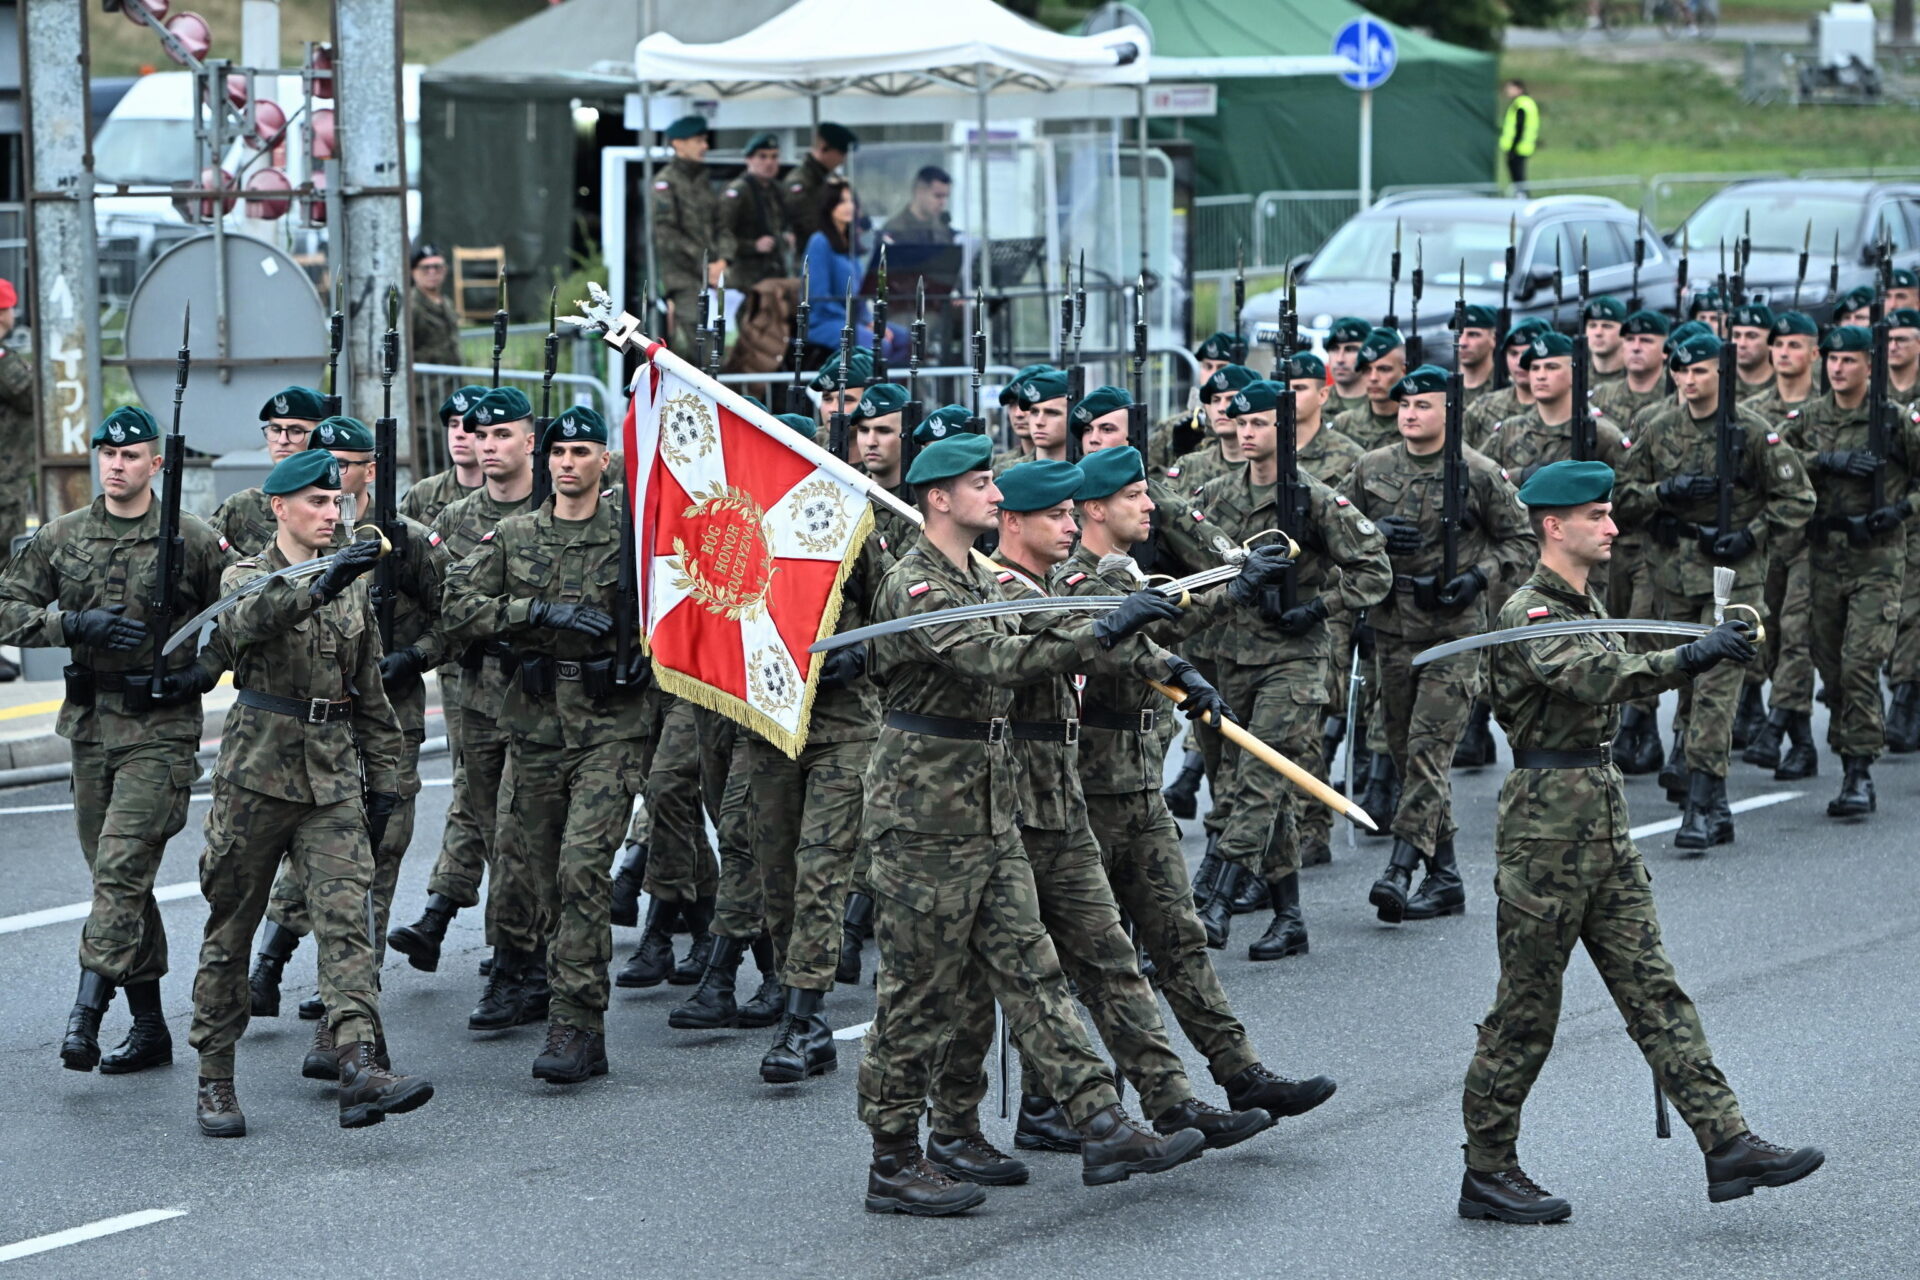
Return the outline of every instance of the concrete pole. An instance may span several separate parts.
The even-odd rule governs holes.
[[[1363,211],[1370,207],[1372,200],[1372,146],[1373,142],[1372,111],[1372,90],[1361,90],[1359,109],[1359,155],[1358,166],[1359,208]]]
[[[279,0],[243,0],[241,11],[241,65],[257,69],[278,68],[281,64],[281,17]],[[272,86],[262,86],[263,96],[273,96]]]

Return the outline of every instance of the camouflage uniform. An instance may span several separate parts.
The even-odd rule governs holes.
[[[151,890],[168,840],[184,826],[203,720],[199,697],[174,705],[127,709],[124,677],[151,675],[154,649],[168,637],[151,634],[137,649],[124,653],[73,647],[70,671],[91,669],[92,698],[62,703],[55,730],[71,743],[74,809],[82,852],[92,877],[93,901],[80,940],[79,964],[119,987],[159,979],[168,969],[165,929]],[[107,514],[105,497],[42,526],[0,577],[0,643],[66,648],[62,612],[123,605],[129,618],[148,621],[159,557],[160,501],[156,495],[146,515],[122,531]],[[220,597],[220,575],[232,557],[224,542],[205,523],[183,512],[180,522],[186,552],[174,600],[180,622]],[[191,640],[167,662],[174,671],[193,664],[197,652]]]
[[[430,364],[456,366],[463,364],[459,342],[460,318],[454,309],[451,297],[445,294],[435,300],[416,287],[409,289],[409,357],[413,365]],[[416,423],[435,422],[438,405],[429,401],[430,388],[435,380],[425,375],[413,376],[412,420]],[[411,517],[427,524],[431,521],[406,512]]]
[[[803,248],[813,233],[822,229],[819,206],[824,185],[835,175],[810,153],[784,175],[781,184],[786,224],[792,230],[796,245]]]
[[[648,860],[644,890],[663,904],[685,904],[716,898],[718,880],[717,863],[706,833],[699,725],[701,712],[694,704],[662,691],[653,710],[653,736],[657,744],[647,759],[645,777]]]
[[[1241,464],[1228,461],[1217,437],[1212,437],[1198,448],[1177,458],[1160,472],[1178,492],[1195,493],[1207,482]]]
[[[1629,836],[1624,781],[1616,766],[1583,768],[1515,768],[1503,783],[1496,834],[1500,978],[1494,1004],[1481,1023],[1463,1094],[1468,1168],[1485,1172],[1515,1168],[1521,1109],[1552,1045],[1559,1019],[1564,971],[1575,943],[1583,943],[1664,1090],[1706,1152],[1746,1130],[1736,1097],[1713,1060],[1696,1007],[1680,987],[1661,940],[1647,869]],[[1500,646],[1489,653],[1490,701],[1515,750],[1589,751],[1610,741],[1619,727],[1614,702],[1655,696],[1689,681],[1673,652],[1626,654],[1611,634],[1588,634]],[[1542,565],[1509,601],[1495,624],[1499,627],[1608,616],[1598,600]]]
[[[1365,452],[1395,443],[1400,439],[1397,410],[1384,415],[1374,413],[1370,401],[1363,401],[1359,407],[1341,413],[1327,421],[1323,410],[1323,422],[1355,443]]]
[[[656,174],[651,192],[658,290],[673,309],[672,350],[690,360],[695,352],[694,332],[699,318],[699,292],[708,284],[701,274],[702,260],[730,259],[733,248],[731,235],[719,223],[718,201],[703,163],[676,157]]]
[[[778,183],[743,173],[723,190],[717,207],[721,223],[734,245],[734,254],[729,258],[728,287],[746,292],[763,280],[788,275],[782,238],[788,223]],[[764,254],[753,247],[762,236],[774,236],[775,246]]]
[[[200,1076],[232,1078],[235,1048],[251,1011],[247,966],[252,936],[261,919],[283,852],[302,883],[317,946],[320,991],[336,1044],[375,1041],[379,1028],[376,957],[367,922],[373,865],[362,793],[397,795],[402,734],[379,677],[380,649],[364,577],[329,602],[319,604],[306,581],[278,580],[225,613],[218,624],[236,653],[234,683],[242,692],[223,729],[199,879],[210,908],[194,988],[195,1011],[189,1041],[200,1052]],[[226,592],[289,564],[276,543],[228,568],[221,584]],[[324,722],[246,703],[249,692],[330,709]]]
[[[1813,709],[1815,680],[1811,635],[1812,590],[1807,542],[1804,529],[1782,539],[1769,556],[1764,598],[1767,633],[1759,660],[1771,683],[1767,702],[1771,710],[1810,714]],[[1795,422],[1808,401],[1785,402],[1775,385],[1767,394],[1744,404],[1790,438],[1796,434]]]
[[[1363,386],[1361,393],[1353,396],[1344,395],[1338,389],[1337,384],[1330,384],[1329,395],[1323,407],[1323,420],[1330,423],[1339,416],[1349,411],[1368,408],[1371,399],[1364,393],[1363,380],[1355,384]]]
[[[399,502],[400,513],[409,519],[428,526],[435,525],[440,512],[455,502],[485,488],[484,484],[470,488],[459,483],[457,470],[450,467],[414,483]]]
[[[254,556],[264,551],[277,538],[278,524],[271,507],[271,500],[258,486],[233,493],[217,507],[209,522],[240,556]]]
[[[1614,542],[1612,558],[1606,566],[1606,598],[1612,616],[1650,618],[1658,615],[1658,595],[1651,580],[1645,530],[1616,511],[1615,519],[1620,531]],[[1624,376],[1593,388],[1589,403],[1623,428],[1623,447],[1630,448],[1639,431],[1639,419],[1674,403],[1674,391],[1663,373],[1649,392],[1634,391]],[[1651,724],[1657,719],[1657,698],[1631,699],[1625,705],[1633,708]],[[1634,652],[1651,652],[1658,643],[1656,636],[1628,636],[1627,647]],[[1769,622],[1769,647],[1778,644]]]
[[[1463,412],[1464,440],[1468,447],[1477,449],[1481,447],[1496,424],[1504,419],[1524,413],[1532,407],[1532,400],[1522,401],[1517,390],[1511,386],[1490,392],[1466,405]]]
[[[22,475],[31,475],[34,461],[38,456],[36,436],[34,378],[31,354],[25,351],[0,346],[0,455],[14,460]],[[4,566],[11,554],[12,539],[24,530],[26,517],[31,507],[29,484],[21,479],[0,486],[0,566]]]
[[[764,901],[760,868],[748,833],[747,790],[749,783],[746,762],[747,739],[753,735],[719,713],[703,708],[695,712],[703,803],[714,821],[719,848],[719,872],[715,893],[716,905],[710,933],[751,941],[765,931]]]
[[[1493,378],[1490,376],[1477,385],[1463,385],[1464,406],[1469,409],[1482,399],[1494,394],[1499,390],[1496,386]]]
[[[1442,524],[1444,449],[1419,457],[1397,444],[1362,456],[1341,490],[1375,523],[1387,515],[1402,515],[1418,525],[1424,541],[1418,552],[1392,560],[1393,590],[1367,614],[1376,637],[1384,728],[1402,786],[1391,833],[1426,855],[1456,830],[1451,811],[1450,764],[1474,699],[1482,690],[1482,673],[1477,655],[1461,655],[1414,669],[1412,656],[1435,643],[1485,630],[1490,614],[1486,598],[1522,573],[1532,552],[1533,535],[1513,490],[1492,461],[1470,448],[1463,451],[1467,474],[1466,521],[1456,535],[1458,571],[1478,568],[1486,586],[1470,605],[1456,609],[1424,605],[1415,599],[1415,576],[1440,574],[1444,541]]]
[[[1517,416],[1494,424],[1479,450],[1500,468],[1502,476],[1517,489],[1540,467],[1573,458],[1573,419],[1550,426],[1544,422],[1537,403]],[[1597,460],[1607,463],[1617,474],[1624,466],[1626,449],[1625,437],[1617,422],[1591,409],[1598,446]],[[1497,613],[1504,604],[1509,589],[1489,584],[1489,613]],[[1607,573],[1596,572],[1592,586],[1597,594],[1606,595]]]
[[[586,602],[616,617],[620,551],[615,504],[603,495],[588,520],[568,523],[554,518],[554,501],[503,520],[449,575],[443,612],[448,633],[457,640],[510,636],[521,674],[508,688],[500,721],[510,727],[511,796],[504,797],[525,857],[496,860],[496,874],[526,877],[526,884],[495,884],[494,894],[521,892],[555,923],[550,941],[536,932],[510,936],[503,919],[501,943],[525,954],[546,954],[552,989],[551,1023],[601,1034],[610,990],[606,963],[611,959],[610,862],[643,779],[641,754],[652,725],[644,684],[612,685],[611,640],[531,625],[527,616],[534,600]]]

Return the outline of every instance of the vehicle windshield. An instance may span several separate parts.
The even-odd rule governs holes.
[[[193,125],[189,120],[113,117],[104,122],[93,142],[96,180],[109,183],[169,183],[194,179],[196,155]]]
[[[1734,188],[1710,198],[1686,222],[1687,239],[1693,252],[1709,251],[1722,242],[1733,245],[1746,233],[1747,219],[1751,213],[1751,242],[1753,250],[1798,254],[1807,243],[1808,227],[1811,220],[1811,251],[1816,255],[1831,253],[1837,231],[1841,254],[1851,256],[1858,251],[1862,204],[1857,198],[1790,193],[1743,192]]]
[[[1306,277],[1314,282],[1359,281],[1384,283],[1388,278],[1396,226],[1400,226],[1403,280],[1408,278],[1415,264],[1416,243],[1421,246],[1428,289],[1452,286],[1464,263],[1464,283],[1468,286],[1498,285],[1504,277],[1508,229],[1507,221],[1467,221],[1409,209],[1404,215],[1377,214],[1351,221],[1338,230],[1310,263]]]

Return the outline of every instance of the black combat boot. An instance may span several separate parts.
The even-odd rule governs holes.
[[[1191,1097],[1186,1102],[1175,1105],[1153,1120],[1153,1129],[1164,1136],[1191,1128],[1202,1133],[1206,1149],[1217,1150],[1231,1147],[1272,1127],[1277,1122],[1275,1117],[1260,1108],[1225,1111]]]
[[[604,1034],[558,1023],[550,1023],[542,1050],[532,1064],[531,1075],[552,1084],[577,1084],[594,1076],[607,1075],[609,1068]]]
[[[284,965],[299,945],[300,935],[272,921],[267,921],[264,926],[255,964],[249,976],[250,998],[250,1012],[252,1017],[277,1017],[280,1010],[280,986]]]
[[[738,1012],[736,997],[737,973],[747,944],[742,939],[710,935],[696,950],[705,954],[706,962],[701,982],[689,999],[671,1011],[668,1020],[670,1027],[685,1029],[713,1029],[735,1026]]]
[[[1239,882],[1229,905],[1230,914],[1236,916],[1249,914],[1266,909],[1270,904],[1268,886],[1260,875],[1251,871],[1245,871],[1239,878]]]
[[[316,1022],[311,1044],[303,1059],[301,1073],[303,1078],[326,1082],[336,1082],[340,1076],[339,1058],[334,1033],[329,1020],[323,1017]]]
[[[1814,739],[1810,712],[1791,712],[1786,727],[1786,734],[1790,744],[1774,773],[1775,780],[1784,781],[1801,780],[1817,776],[1819,771],[1819,753]]]
[[[1176,818],[1192,820],[1197,814],[1197,792],[1204,775],[1204,758],[1200,750],[1190,747],[1184,751],[1181,766],[1173,782],[1163,790],[1163,797],[1170,813]]]
[[[1743,762],[1765,769],[1775,769],[1780,765],[1782,744],[1791,714],[1781,709],[1773,709],[1750,738],[1741,755]]]
[[[1840,793],[1826,808],[1829,817],[1859,817],[1875,812],[1877,807],[1874,785],[1870,776],[1870,757],[1843,757],[1844,775]]]
[[[420,919],[413,924],[395,928],[388,933],[387,942],[392,949],[406,957],[411,967],[424,972],[436,972],[448,926],[460,908],[448,898],[436,893],[430,894]]]
[[[114,987],[106,978],[92,971],[83,969],[60,1055],[66,1069],[85,1072],[93,1070],[102,1057],[97,1039],[101,1020],[113,996]]]
[[[1684,731],[1677,726],[1674,731],[1672,746],[1663,765],[1658,772],[1657,782],[1665,791],[1668,802],[1684,806],[1689,788],[1688,769],[1684,754]]]
[[[838,1069],[837,1054],[830,1029],[820,1011],[824,1000],[824,992],[790,988],[787,992],[784,1013],[776,1039],[762,1061],[759,1074],[766,1083],[798,1083],[809,1077]]]
[[[784,1011],[785,993],[779,979],[770,937],[763,933],[751,943],[751,952],[761,975],[761,982],[751,999],[739,1007],[736,1025],[747,1029],[771,1026],[780,1020]]]
[[[673,945],[669,931],[672,917],[678,914],[678,904],[663,903],[658,897],[650,900],[644,931],[635,952],[615,977],[615,985],[624,988],[650,988],[666,981],[674,966]]]
[[[115,1050],[101,1058],[98,1065],[102,1075],[127,1074],[172,1063],[172,1040],[161,1006],[159,979],[133,983],[124,988],[133,1023],[126,1039]]]
[[[206,1136],[218,1138],[233,1138],[244,1137],[246,1133],[245,1119],[236,1095],[232,1078],[198,1077],[196,1119],[200,1132]]]
[[[1189,1127],[1161,1137],[1129,1118],[1117,1103],[1099,1111],[1080,1127],[1083,1185],[1099,1186],[1128,1180],[1133,1174],[1161,1173],[1200,1156],[1208,1143],[1205,1133]]]
[[[1269,961],[1309,953],[1309,941],[1300,906],[1298,872],[1275,879],[1267,885],[1274,916],[1266,932],[1249,947],[1249,959],[1256,961]]]
[[[1343,715],[1329,715],[1324,719],[1321,742],[1321,754],[1322,772],[1338,790],[1346,791],[1345,779],[1334,780],[1334,771],[1338,758],[1338,753],[1347,731],[1347,718]]]
[[[1328,834],[1316,830],[1301,833],[1298,840],[1298,854],[1301,868],[1330,864],[1333,860],[1330,841]]]
[[[1885,738],[1887,749],[1896,754],[1911,753],[1920,749],[1920,682],[1903,682],[1894,686],[1891,710],[1885,724]]]
[[[1701,770],[1691,771],[1687,804],[1682,823],[1674,838],[1675,848],[1701,852],[1715,845],[1733,843],[1735,836],[1731,813],[1726,794],[1726,780]]]
[[[406,1113],[423,1105],[433,1098],[434,1086],[427,1078],[397,1075],[378,1062],[374,1043],[362,1041],[340,1045],[338,1052],[338,1082],[339,1125],[343,1128],[364,1127],[380,1123],[389,1115]]]
[[[1751,742],[1767,719],[1767,713],[1760,683],[1750,682],[1743,684],[1731,731],[1731,748],[1736,751],[1741,751]]]
[[[1564,1222],[1570,1219],[1572,1212],[1569,1202],[1547,1192],[1517,1167],[1488,1174],[1468,1169],[1464,1174],[1458,1204],[1459,1217],[1471,1219],[1488,1219],[1517,1224],[1540,1224]]]
[[[1617,744],[1613,756],[1624,774],[1639,776],[1658,772],[1665,764],[1665,755],[1660,742],[1657,716],[1643,708],[1629,704],[1622,709],[1623,744]]]
[[[1456,747],[1452,762],[1453,768],[1478,768],[1496,763],[1497,752],[1491,729],[1491,711],[1489,703],[1482,699],[1475,699],[1465,729]]]
[[[836,967],[835,982],[846,987],[856,985],[860,982],[864,940],[871,935],[875,906],[873,898],[867,893],[855,891],[848,895],[844,913],[841,948]]]
[[[687,986],[697,984],[704,974],[706,949],[703,941],[709,936],[715,912],[715,897],[707,896],[682,905],[682,918],[692,930],[693,941],[686,954],[674,968],[667,981],[671,985]]]
[[[971,1133],[958,1135],[930,1132],[926,1152],[927,1162],[954,1179],[981,1185],[1020,1185],[1029,1181],[1030,1169],[1024,1162],[996,1149],[977,1129]]]
[[[1336,1092],[1337,1084],[1326,1076],[1316,1076],[1300,1081],[1276,1075],[1258,1062],[1223,1081],[1229,1106],[1237,1111],[1257,1109],[1264,1110],[1277,1119],[1306,1113],[1322,1104]]]
[[[1708,1152],[1705,1157],[1710,1202],[1717,1203],[1748,1196],[1757,1187],[1777,1187],[1792,1183],[1814,1172],[1824,1163],[1824,1152],[1814,1147],[1789,1149],[1765,1141],[1748,1131],[1730,1139]]]
[[[1356,802],[1377,825],[1378,831],[1373,833],[1362,828],[1361,835],[1375,839],[1389,831],[1396,805],[1396,769],[1390,753],[1381,752],[1372,756],[1368,778]]]
[[[954,1179],[923,1157],[916,1135],[886,1139],[876,1134],[865,1203],[868,1213],[902,1213],[918,1216],[947,1216],[967,1211],[984,1202],[986,1194],[979,1185]]]
[[[525,1022],[523,1003],[523,970],[530,958],[510,948],[495,947],[494,964],[479,1002],[470,1015],[468,1028],[475,1031],[493,1031],[509,1029]]]
[[[1191,884],[1196,908],[1204,907],[1219,881],[1224,863],[1217,853],[1220,832],[1213,830],[1206,831],[1202,858],[1193,875]]]
[[[1078,1153],[1082,1144],[1080,1132],[1071,1125],[1064,1112],[1051,1097],[1043,1094],[1023,1094],[1016,1124],[1015,1143],[1017,1149]]]
[[[297,1007],[298,1019],[305,1021],[311,1021],[324,1017],[325,1013],[324,1002],[316,995],[302,1001]]]
[[[1229,939],[1233,898],[1238,894],[1245,879],[1252,878],[1258,884],[1258,877],[1237,864],[1223,860],[1213,886],[1213,891],[1199,909],[1198,916],[1205,930],[1207,946],[1212,949],[1223,949]]]
[[[638,923],[638,899],[642,891],[648,862],[649,848],[645,843],[625,843],[621,848],[610,886],[611,924],[630,928]]]
[[[1418,889],[1407,902],[1403,919],[1416,920],[1464,913],[1465,899],[1464,888],[1456,861],[1452,834],[1438,838],[1433,854],[1427,861],[1427,873]]]
[[[1424,860],[1421,851],[1406,841],[1396,836],[1387,869],[1371,888],[1368,902],[1376,908],[1378,919],[1388,923],[1399,923],[1405,918],[1413,872]]]

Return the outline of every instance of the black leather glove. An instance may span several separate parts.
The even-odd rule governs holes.
[[[356,579],[372,569],[382,554],[378,540],[366,539],[351,543],[334,554],[331,563],[315,582],[311,590],[313,597],[323,604],[333,601]]]
[[[865,674],[868,657],[867,647],[863,642],[829,650],[823,659],[817,688],[842,688]]]
[[[1352,635],[1354,644],[1363,662],[1373,662],[1376,651],[1376,633],[1370,624],[1362,620],[1354,626]]]
[[[1093,632],[1103,649],[1111,649],[1124,638],[1155,622],[1175,620],[1181,616],[1181,608],[1172,598],[1157,590],[1141,589],[1132,593],[1119,605],[1098,617],[1093,624]]]
[[[536,598],[529,606],[528,620],[531,625],[548,629],[577,631],[596,638],[607,635],[613,629],[613,620],[607,613],[591,605],[575,602],[555,602]]]
[[[126,605],[113,605],[106,607],[63,612],[62,617],[62,630],[68,645],[98,648],[114,651],[128,651],[138,648],[149,632],[145,622],[123,617]]]
[[[1375,522],[1384,534],[1389,554],[1395,556],[1410,556],[1418,553],[1426,543],[1417,522],[1409,517],[1397,515],[1382,516]]]
[[[1242,564],[1238,575],[1228,583],[1228,592],[1234,602],[1244,608],[1256,608],[1263,589],[1279,584],[1294,563],[1282,546],[1268,544],[1252,549]]]
[[[366,796],[365,803],[371,849],[377,850],[383,842],[391,815],[401,802],[401,797],[393,793],[373,792]]]
[[[1875,534],[1884,534],[1899,528],[1912,513],[1911,501],[1904,498],[1901,502],[1878,508],[1868,514],[1866,523],[1869,531]]]
[[[1486,576],[1477,566],[1468,568],[1441,586],[1437,598],[1440,606],[1451,609],[1459,609],[1471,604],[1486,587]]]
[[[1186,659],[1169,653],[1166,660],[1172,682],[1188,695],[1178,706],[1191,720],[1199,721],[1209,716],[1215,717],[1215,724],[1220,718],[1240,723],[1224,698]]]
[[[425,656],[417,646],[406,646],[383,656],[379,664],[382,683],[390,690],[409,687],[422,673],[425,667]]]
[[[1677,648],[1676,652],[1682,668],[1690,674],[1698,676],[1724,661],[1749,663],[1757,653],[1750,625],[1744,620],[1733,619],[1721,623],[1699,638]]]
[[[1741,529],[1721,534],[1714,538],[1709,554],[1711,558],[1722,563],[1733,563],[1743,559],[1753,553],[1757,545],[1756,538],[1750,530]]]
[[[152,700],[156,705],[169,706],[184,704],[202,696],[217,684],[218,676],[196,663],[185,668],[168,672],[161,677],[158,687],[153,691]]]
[[[1815,468],[1831,474],[1859,478],[1869,478],[1881,465],[1882,459],[1872,451],[1867,449],[1822,451],[1815,454],[1813,460]]]
[[[1717,494],[1718,482],[1714,477],[1688,473],[1681,473],[1663,479],[1656,487],[1656,498],[1663,505],[1670,507],[1709,500]]]
[[[1327,619],[1329,611],[1323,597],[1316,596],[1310,600],[1285,611],[1275,621],[1281,631],[1290,636],[1302,636]]]

